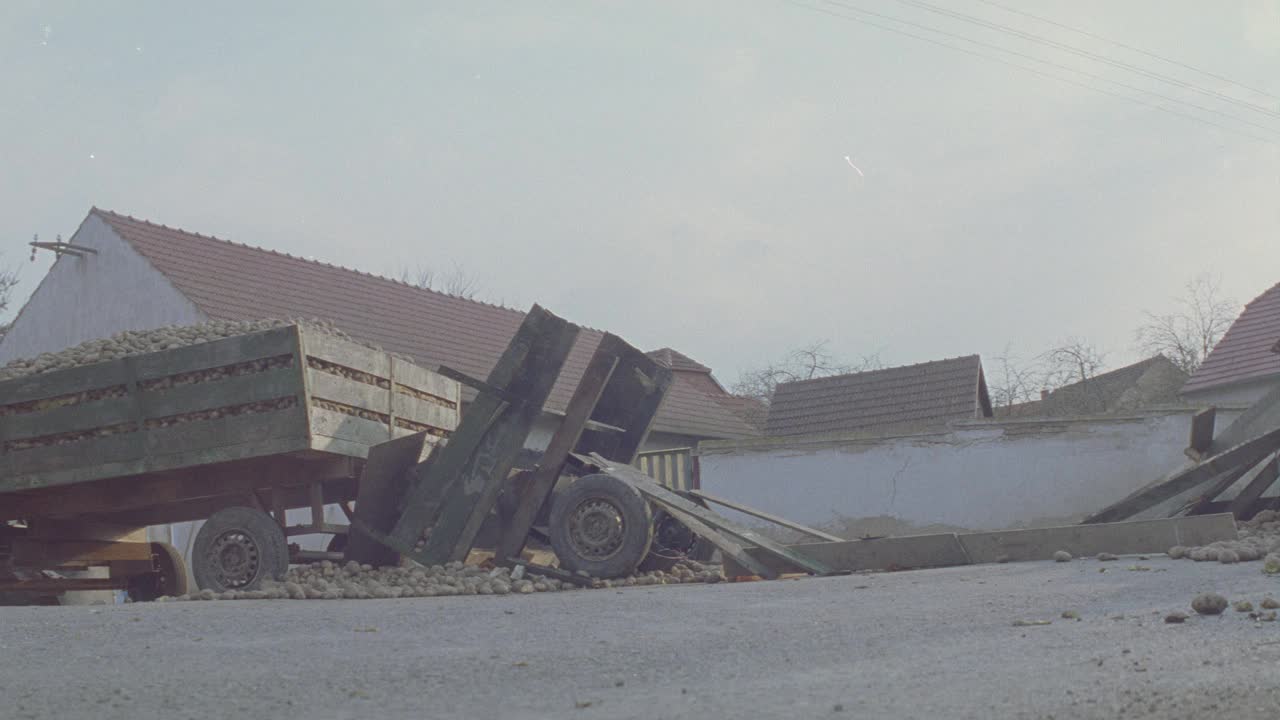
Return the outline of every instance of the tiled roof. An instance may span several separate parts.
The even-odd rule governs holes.
[[[215,319],[314,318],[329,320],[352,336],[412,357],[427,367],[447,365],[478,378],[485,378],[524,318],[524,312],[425,289],[370,274],[167,227],[96,208],[92,210],[206,314]],[[654,431],[710,438],[740,438],[758,433],[697,386],[677,374],[654,423]],[[583,327],[546,406],[548,410],[563,411],[603,333]]]
[[[779,384],[774,393],[766,423],[766,435],[795,435],[889,429],[941,427],[951,420],[987,417],[991,412],[979,356],[974,355],[900,367]]]
[[[1182,388],[1183,393],[1194,392],[1228,384],[1280,374],[1280,355],[1272,349],[1280,346],[1280,284],[1277,284],[1250,302],[1201,365]]]
[[[1183,404],[1178,392],[1188,376],[1163,355],[1157,355],[1140,362],[1098,375],[1087,380],[1066,385],[1049,392],[1040,400],[995,408],[996,417],[1065,417],[1102,414],[1116,414],[1151,408],[1173,406]]]
[[[669,347],[647,352],[646,354],[658,362],[676,371],[712,373],[710,368]]]

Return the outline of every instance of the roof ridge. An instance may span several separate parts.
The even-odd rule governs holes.
[[[240,242],[212,235],[208,235],[178,227],[174,227],[95,206],[92,206],[90,212],[105,215],[151,227],[184,234],[254,251],[266,253],[303,262],[349,272],[416,290],[454,299],[486,306],[523,315],[524,311],[496,303],[461,296],[410,283],[383,275],[311,258],[303,257],[272,249]],[[595,329],[580,325],[583,329]]]
[[[825,376],[784,382],[778,385],[792,386],[857,376],[889,371],[901,370],[945,363],[953,363],[958,361],[974,359],[980,361],[980,354],[966,355],[902,365],[862,370]]]

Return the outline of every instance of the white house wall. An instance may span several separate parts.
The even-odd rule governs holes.
[[[954,424],[949,432],[883,438],[836,440],[796,438],[748,441],[740,444],[705,443],[700,447],[702,488],[707,492],[813,526],[880,527],[896,535],[938,526],[978,530],[1069,523],[1121,499],[1187,462],[1183,453],[1189,434],[1190,411],[1134,417],[1040,421],[969,422]]]
[[[81,257],[65,255],[56,261],[13,322],[13,326],[0,342],[0,365],[13,360],[65,349],[85,341],[109,336],[124,330],[150,329],[171,324],[185,325],[202,322],[207,319],[191,301],[177,291],[166,278],[112,231],[99,217],[90,214],[69,242],[98,251]]]

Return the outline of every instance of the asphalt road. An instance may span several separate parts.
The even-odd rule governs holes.
[[[1257,604],[1271,591],[1280,599],[1280,580],[1261,575],[1261,563],[1226,565],[1124,558],[1117,562],[1028,563],[747,584],[651,587],[500,597],[490,596],[369,601],[244,601],[83,607],[0,608],[0,717],[7,718],[494,718],[1039,718],[1273,718],[1280,704],[1280,623],[1257,623],[1230,609],[1222,617],[1193,617],[1182,626],[1163,623],[1166,612],[1186,609],[1195,593],[1210,590]],[[1053,620],[1050,626],[1014,627],[1016,620]],[[1063,610],[1076,610],[1081,621],[1060,619]]]

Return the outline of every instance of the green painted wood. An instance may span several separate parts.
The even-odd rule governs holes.
[[[1262,468],[1258,473],[1232,501],[1229,506],[1229,512],[1238,519],[1243,519],[1248,510],[1280,477],[1280,456],[1273,456]]]
[[[343,340],[327,334],[315,332],[306,332],[304,342],[307,355],[345,367],[385,379],[390,377],[391,365],[391,358],[386,352],[376,351],[361,345]]]
[[[146,418],[155,419],[300,395],[302,384],[299,371],[295,368],[279,368],[262,372],[155,390],[138,392],[139,401],[144,405]]]
[[[127,381],[128,375],[124,359],[105,362],[4,381],[0,383],[0,403],[7,405],[62,396],[83,391],[110,387],[123,384]]]
[[[688,494],[705,501],[719,505],[748,515],[753,516],[804,534],[829,542],[843,542],[843,538],[812,528],[791,521],[766,512],[696,490],[688,490]]]
[[[388,415],[390,409],[390,390],[313,369],[307,369],[310,397],[327,400]]]
[[[311,433],[316,436],[342,439],[368,447],[382,443],[392,439],[389,424],[374,421],[318,407],[311,407]]]
[[[499,492],[543,406],[577,337],[578,328],[536,305],[527,315],[485,383],[522,402],[515,406],[486,391],[479,394],[444,447],[432,455],[437,461],[421,476],[415,475],[409,503],[391,536],[411,547],[429,526],[432,530],[425,548],[410,555],[420,563],[433,564],[464,559],[483,520],[491,510]]]
[[[392,373],[397,383],[442,399],[451,403],[456,407],[460,399],[460,388],[458,383],[452,381],[437,373],[412,363],[393,356],[391,360]]]
[[[295,325],[275,329],[134,356],[130,360],[135,364],[138,380],[143,381],[161,378],[176,374],[216,368],[239,363],[291,354],[297,345],[297,331]]]
[[[613,335],[605,334],[600,343],[606,352],[618,358],[617,365],[591,414],[591,420],[624,429],[622,433],[589,429],[583,432],[576,449],[581,454],[597,453],[610,460],[626,464],[633,463],[651,428],[657,412],[673,379],[671,370],[659,364],[642,352]]]
[[[88,438],[71,443],[14,451],[6,453],[6,485],[9,476],[21,476],[122,461],[144,456],[143,433],[134,431],[94,438]]]
[[[345,553],[345,559],[380,567],[398,565],[400,554],[378,540],[393,529],[399,516],[399,501],[408,491],[411,480],[409,471],[424,459],[432,446],[427,441],[428,437],[424,432],[380,444],[371,448],[360,478],[353,523]]]
[[[153,456],[186,454],[191,457],[191,464],[222,461],[218,449],[239,444],[248,444],[278,437],[293,437],[306,434],[306,413],[302,406],[285,409],[237,416],[187,422],[169,427],[150,429],[145,433],[147,454]]]
[[[778,573],[763,562],[749,554],[747,549],[730,537],[723,534],[700,518],[674,505],[651,499],[654,504],[662,508],[676,520],[686,526],[695,534],[711,543],[724,555],[727,564],[735,562],[751,574],[768,580],[777,578]]]
[[[436,403],[401,394],[392,395],[392,414],[396,417],[423,424],[443,430],[450,431],[457,427],[459,412],[456,408],[449,408]]]
[[[132,398],[126,396],[100,400],[26,414],[0,417],[0,436],[6,440],[17,440],[86,430],[121,424],[134,419],[135,403]]]

